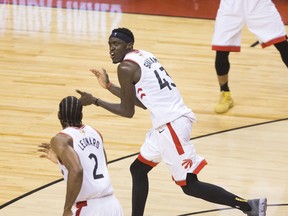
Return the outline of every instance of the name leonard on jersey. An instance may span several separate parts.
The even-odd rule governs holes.
[[[93,146],[97,148],[98,150],[100,143],[100,142],[94,138],[92,137],[86,137],[82,139],[81,139],[78,144],[78,145],[81,150],[83,150],[88,146]]]

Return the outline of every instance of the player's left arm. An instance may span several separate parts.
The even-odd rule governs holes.
[[[58,161],[57,156],[53,150],[52,151],[50,143],[40,143],[42,144],[38,145],[38,149],[37,151],[41,153],[40,157],[42,158],[46,158],[56,164],[58,164]]]
[[[78,90],[77,91],[81,96],[80,100],[83,105],[87,105],[91,104],[94,99],[94,104],[103,108],[113,113],[124,117],[131,118],[134,116],[135,111],[136,95],[134,83],[138,82],[137,78],[141,72],[140,68],[135,62],[125,61],[120,64],[117,71],[118,75],[118,79],[120,84],[120,103],[111,103],[98,98],[98,99],[91,95],[87,96],[88,93],[82,92]]]
[[[107,110],[113,113],[124,117],[131,118],[134,116],[135,110],[135,101],[136,97],[135,88],[133,82],[135,71],[136,73],[135,68],[125,62],[122,62],[118,67],[117,74],[118,72],[118,78],[120,86],[120,104],[111,103],[100,99],[97,101],[98,105]]]
[[[74,203],[80,191],[82,183],[83,177],[83,169],[77,154],[73,148],[72,149],[73,142],[71,137],[65,134],[58,134],[52,138],[51,141],[51,146],[56,155],[63,165],[67,168],[68,172],[66,195],[63,215],[68,215],[73,212],[71,210]]]
[[[124,61],[118,66],[118,71],[117,69],[118,75],[118,79],[120,84],[120,88],[121,92],[120,93],[121,103],[123,99],[125,99],[125,103],[128,103],[129,97],[133,97],[133,102],[135,105],[144,109],[147,109],[143,104],[136,96],[135,84],[140,80],[141,74],[141,69],[138,64],[134,62],[128,60]],[[134,94],[129,94],[129,93],[133,93]]]
[[[100,70],[94,69],[89,70],[97,77],[98,81],[102,87],[108,90],[114,95],[121,99],[123,95],[121,89],[121,82],[119,86],[111,83],[108,75],[105,69]],[[141,75],[141,71],[140,67],[136,64],[128,61],[124,61],[126,62],[121,63],[118,68],[118,72],[121,71],[125,71],[126,69],[131,70],[131,72],[132,78],[131,76],[125,77],[121,76],[122,74],[125,76],[125,72],[118,73],[118,77],[119,81],[122,80],[129,80],[127,79],[131,77],[133,85],[139,81]],[[83,92],[79,90],[75,91],[81,95],[80,100],[84,106],[93,104],[97,105],[98,103],[98,99],[91,94],[89,93]],[[135,105],[144,109],[147,109],[142,103],[135,95],[134,105]],[[129,65],[128,68],[124,66]],[[114,112],[114,113],[119,115],[119,114]],[[125,87],[127,86],[125,83]],[[135,92],[135,88],[134,86],[134,90]]]

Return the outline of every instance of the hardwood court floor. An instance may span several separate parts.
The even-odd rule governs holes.
[[[286,120],[227,132],[208,136],[193,140],[200,154],[204,155],[208,161],[209,165],[200,173],[199,178],[204,181],[212,182],[244,197],[253,198],[260,196],[267,196],[269,204],[267,214],[269,216],[285,216],[288,210],[287,201],[287,190],[286,188],[288,179],[287,174],[287,133],[288,121]],[[243,215],[240,211],[228,208],[224,206],[212,204],[186,196],[179,190],[181,189],[172,182],[165,165],[161,164],[150,172],[150,192],[147,204],[145,216],[155,216],[206,215],[238,216]],[[65,183],[63,181],[36,192],[14,203],[0,211],[0,215],[18,215],[20,211],[22,215],[41,215],[50,216],[59,215],[63,207],[65,191]],[[109,169],[116,194],[124,208],[125,215],[129,215],[131,211],[131,196],[130,189],[131,184],[128,168],[134,157],[130,157],[125,159],[109,164]],[[282,136],[282,142],[276,137]],[[59,169],[55,164],[55,170]],[[277,144],[274,140],[278,140]]]
[[[288,180],[287,157],[288,151],[286,147],[287,139],[288,72],[275,48],[262,49],[258,46],[251,49],[250,45],[257,39],[245,29],[243,33],[242,52],[231,54],[231,65],[230,84],[236,106],[224,115],[216,115],[212,110],[218,98],[218,86],[214,69],[214,52],[210,49],[214,21],[188,18],[118,13],[109,12],[113,5],[108,5],[109,11],[78,10],[75,4],[68,3],[75,9],[0,4],[0,81],[0,119],[0,158],[1,162],[0,173],[1,180],[0,191],[1,216],[14,215],[59,215],[62,207],[64,189],[63,181],[18,200],[19,196],[62,178],[58,167],[39,157],[36,146],[42,142],[49,142],[50,138],[61,129],[57,119],[58,104],[60,100],[68,95],[76,95],[75,88],[90,92],[104,99],[115,102],[119,101],[98,86],[97,80],[87,71],[92,67],[107,69],[113,83],[117,83],[116,66],[111,64],[108,53],[107,38],[112,29],[119,26],[124,26],[133,30],[136,38],[135,48],[149,50],[157,56],[177,85],[187,105],[192,108],[199,121],[194,125],[192,138],[203,137],[194,140],[198,153],[206,157],[209,164],[200,174],[200,179],[220,185],[246,198],[267,196],[269,200],[268,216],[284,216],[287,211],[288,196],[287,185]],[[109,161],[136,154],[139,150],[147,130],[151,127],[149,113],[138,108],[134,119],[126,119],[114,115],[104,110],[93,107],[84,107],[84,122],[93,126],[101,131],[105,141]],[[226,208],[184,196],[172,181],[163,163],[151,172],[151,188],[147,205],[146,215],[171,215],[190,214],[202,211]],[[130,207],[131,180],[128,168],[134,157],[118,160],[109,165],[114,188],[124,208],[126,215],[130,214]],[[206,212],[201,215],[242,215],[238,211],[232,210]],[[228,130],[281,119],[285,120],[262,125],[230,131]]]

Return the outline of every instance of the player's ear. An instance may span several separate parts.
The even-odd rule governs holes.
[[[130,50],[134,49],[133,48],[133,42],[129,42],[127,45],[127,49]]]
[[[60,111],[58,111],[58,118],[61,122],[62,119],[60,113]]]

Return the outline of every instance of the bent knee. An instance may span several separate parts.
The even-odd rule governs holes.
[[[130,173],[133,175],[131,176],[143,173],[147,174],[153,167],[152,167],[148,165],[143,163],[137,159],[130,165]]]

